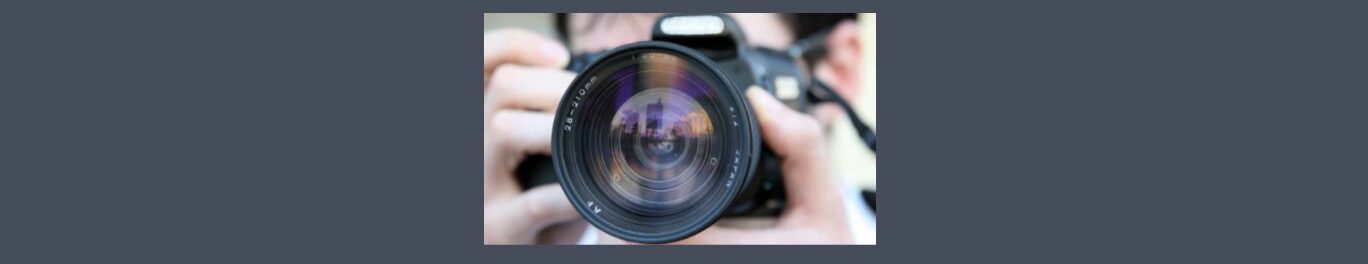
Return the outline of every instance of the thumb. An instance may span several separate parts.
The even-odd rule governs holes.
[[[537,227],[574,220],[579,218],[578,212],[574,208],[559,185],[552,185],[548,184],[531,189],[523,193],[515,200],[515,204],[524,212],[525,221]]]
[[[807,162],[809,157],[821,153],[821,144],[816,145],[812,142],[824,142],[821,128],[815,119],[790,108],[762,89],[753,86],[746,91],[750,101],[754,106],[762,137],[766,145],[786,160],[798,159],[803,162]]]

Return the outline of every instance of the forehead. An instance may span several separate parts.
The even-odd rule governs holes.
[[[566,30],[570,47],[573,52],[580,53],[604,50],[634,42],[649,40],[653,24],[663,13],[610,13],[582,14],[578,13],[567,15]],[[771,13],[729,13],[741,27],[751,45],[776,49],[782,49],[790,45],[794,38],[789,28],[780,15]]]

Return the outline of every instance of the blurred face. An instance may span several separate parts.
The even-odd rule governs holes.
[[[664,14],[656,13],[640,13],[626,14],[616,13],[614,14],[572,14],[568,16],[569,47],[573,53],[578,54],[604,50],[639,41],[650,40],[652,27],[658,18]],[[732,13],[731,15],[741,27],[751,45],[781,50],[785,49],[794,41],[794,37],[779,15],[768,13]]]

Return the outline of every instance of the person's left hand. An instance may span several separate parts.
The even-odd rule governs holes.
[[[573,73],[561,69],[569,60],[565,48],[555,41],[524,30],[498,30],[485,33],[484,54],[485,91],[484,128],[484,239],[486,244],[530,244],[546,238],[542,231],[554,229],[549,227],[581,218],[558,185],[544,185],[524,191],[514,176],[515,167],[530,154],[549,154],[551,147],[552,111],[566,88],[574,77]],[[578,236],[574,228],[566,228],[569,232],[555,232],[571,238]],[[584,224],[579,224],[578,232],[582,233]],[[570,242],[562,239],[558,243]]]

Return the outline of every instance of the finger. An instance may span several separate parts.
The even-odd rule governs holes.
[[[761,89],[747,89],[748,96],[756,108],[762,136],[766,145],[782,159],[781,165],[784,175],[784,182],[789,201],[789,205],[780,220],[780,225],[808,224],[817,224],[827,226],[843,225],[844,217],[832,217],[845,215],[839,190],[840,182],[828,170],[825,149],[825,141],[820,125],[810,116],[805,115],[789,108]],[[795,221],[818,221],[818,223],[807,222],[795,224]]]
[[[813,142],[822,142],[822,131],[816,121],[811,117],[798,112],[788,107],[763,90],[755,87],[747,89],[747,94],[755,109],[762,136],[766,145],[776,152],[781,158],[790,159],[809,159],[822,153],[824,146],[811,144]]]
[[[565,90],[576,77],[573,73],[562,70],[514,65],[505,65],[496,70],[489,84],[489,88],[486,92],[484,105],[486,115],[502,109],[526,109],[544,111],[550,111],[556,107]]]
[[[484,137],[484,185],[486,199],[502,199],[511,197],[522,190],[513,176],[513,172],[517,165],[529,154],[550,154],[552,115],[547,113],[514,110],[498,111],[487,125]]]
[[[549,154],[551,150],[551,129],[554,118],[550,113],[515,110],[504,110],[495,113],[490,122],[487,136],[491,141],[492,147],[499,153],[491,153],[499,156],[510,162],[502,164],[506,169],[510,169],[528,154]]]
[[[567,198],[559,185],[545,185],[530,189],[514,200],[514,205],[518,208],[521,213],[521,220],[525,221],[527,227],[538,230],[550,225],[580,219],[579,215]]]
[[[556,41],[524,29],[503,29],[484,33],[484,72],[486,88],[488,88],[490,77],[495,69],[504,64],[517,64],[556,68],[562,68],[569,62],[569,55],[565,47]]]
[[[513,199],[485,205],[484,213],[485,244],[530,243],[535,240],[538,233],[551,225],[578,219],[578,215],[558,186],[554,185],[547,185],[534,188],[522,193]]]
[[[714,225],[704,231],[685,239],[671,244],[686,245],[713,244],[748,244],[761,245],[831,243],[820,234],[802,229],[741,229],[721,227]]]

